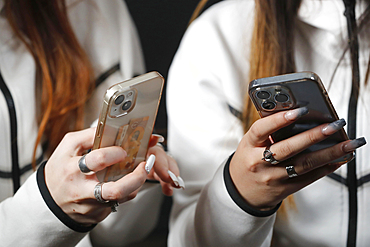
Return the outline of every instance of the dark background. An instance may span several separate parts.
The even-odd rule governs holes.
[[[157,71],[162,74],[167,80],[168,70],[182,37],[187,27],[189,20],[200,0],[125,0],[137,28],[141,42],[145,59],[146,67],[147,71]],[[132,245],[132,247],[153,246],[151,247],[167,246],[166,241],[168,230],[168,218],[172,202],[170,197],[165,197],[162,207],[161,214],[156,229],[143,242]],[[164,89],[160,105],[154,132],[163,135],[167,140],[167,114],[165,105],[166,103],[166,90]],[[217,2],[222,0],[209,0],[205,7],[205,9]]]

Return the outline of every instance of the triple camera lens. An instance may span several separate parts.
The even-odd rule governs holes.
[[[267,91],[263,91],[263,90],[256,93],[257,98],[258,98],[264,101],[261,103],[261,107],[266,110],[270,110],[270,111],[276,108],[276,104],[275,101],[279,103],[284,103],[288,101],[289,100],[289,96],[283,93],[276,93],[274,96],[274,100],[269,100],[271,97],[271,93]]]

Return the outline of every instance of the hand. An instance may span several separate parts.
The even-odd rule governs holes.
[[[85,158],[86,164],[93,173],[89,173],[85,174],[80,171],[78,164],[81,157],[86,151],[92,148],[95,130],[95,127],[81,131],[68,133],[63,139],[49,159],[45,168],[45,176],[46,184],[54,200],[60,208],[74,220],[83,224],[93,224],[101,221],[108,216],[111,211],[110,204],[104,204],[97,201],[94,195],[94,189],[99,181],[94,173],[123,160],[126,156],[126,152],[121,147],[113,146],[94,150],[87,154]],[[134,198],[141,187],[145,182],[148,175],[145,169],[146,162],[141,162],[133,172],[123,177],[115,182],[104,183],[102,187],[102,199],[110,201],[115,201],[122,203]],[[153,166],[148,164],[149,167]]]
[[[156,135],[152,135],[151,139],[149,143],[149,147],[147,156],[153,154],[157,157],[154,165],[154,169],[150,172],[148,178],[153,179],[159,181],[162,187],[162,192],[167,196],[172,196],[173,192],[173,188],[180,188],[185,189],[185,185],[183,180],[179,175],[179,169],[175,160],[169,155],[165,152],[163,148],[159,143],[164,141],[164,137]]]
[[[230,163],[230,175],[238,191],[248,204],[257,209],[262,210],[268,210],[273,208],[286,197],[319,179],[333,172],[343,164],[331,163],[335,160],[345,155],[350,154],[357,148],[365,144],[364,138],[343,142],[328,148],[310,153],[299,153],[312,145],[321,141],[333,134],[343,127],[345,123],[343,119],[330,124],[324,124],[291,137],[271,145],[269,137],[272,133],[292,123],[308,111],[304,108],[300,108],[284,112],[280,112],[256,121],[242,139]],[[261,159],[267,146],[275,154],[273,157],[280,162],[274,165]],[[289,178],[286,169],[287,166],[293,166],[298,176],[293,178]]]

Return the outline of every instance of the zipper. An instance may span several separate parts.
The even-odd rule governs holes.
[[[11,150],[12,168],[13,188],[14,194],[19,189],[20,185],[20,171],[18,158],[18,154],[17,131],[17,121],[14,101],[12,96],[2,76],[1,71],[0,73],[0,90],[1,90],[3,94],[7,104],[10,121],[10,130]]]
[[[350,139],[356,139],[356,127],[357,107],[359,92],[359,83],[360,79],[359,70],[359,55],[358,32],[355,14],[355,9],[356,1],[350,0],[344,0],[345,10],[344,14],[346,18],[351,58],[352,76],[352,86],[349,104],[348,107],[348,135]],[[356,161],[356,157],[352,161],[347,164],[347,180],[349,196],[349,213],[348,226],[347,247],[356,247],[357,233],[358,205],[357,190]]]

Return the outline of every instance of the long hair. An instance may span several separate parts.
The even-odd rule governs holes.
[[[295,24],[301,0],[259,0],[255,2],[255,14],[254,27],[251,42],[249,81],[259,78],[273,76],[281,74],[294,72],[295,68],[293,38]],[[243,126],[246,133],[253,122],[260,118],[248,96],[245,99],[245,106],[243,110]]]
[[[83,121],[84,117],[84,106],[88,97],[91,93],[93,89],[92,76],[92,69],[90,63],[86,54],[80,45],[73,31],[68,19],[65,2],[61,0],[5,0],[5,7],[6,17],[14,33],[26,46],[34,58],[36,66],[36,82],[38,87],[41,87],[40,114],[38,115],[39,129],[33,155],[33,167],[35,168],[36,153],[37,147],[44,137],[47,141],[48,145],[47,152],[52,152],[67,132],[74,130],[82,129],[84,125]]]

